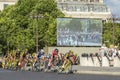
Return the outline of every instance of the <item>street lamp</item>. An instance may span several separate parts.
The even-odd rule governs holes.
[[[111,15],[110,21],[112,22],[112,44],[114,45],[115,32],[114,22],[115,20],[115,15]]]
[[[115,33],[114,24],[114,16],[113,18],[113,26],[112,24],[113,28],[113,44],[114,46],[114,41],[115,35],[114,37]]]
[[[37,13],[32,16],[30,16],[31,18],[36,19],[36,32],[35,30],[36,34],[36,52],[38,55],[38,46],[39,48],[38,39],[38,20],[39,18],[43,18],[43,14],[42,16],[38,15],[38,13]]]
[[[9,41],[7,39],[7,44],[8,52],[9,54]]]

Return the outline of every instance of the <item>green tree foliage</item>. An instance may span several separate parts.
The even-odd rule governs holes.
[[[1,13],[0,11],[0,50],[6,52],[9,47],[11,51],[13,49],[18,49],[18,48],[22,50],[26,49],[26,48],[30,50],[34,50],[35,46],[35,40],[36,34],[35,34],[37,23],[38,25],[39,45],[40,48],[46,46],[44,45],[48,45],[51,46],[56,45],[56,18],[58,17],[62,17],[64,16],[62,12],[59,10],[58,10],[56,2],[53,0],[19,0],[15,5],[6,7]],[[43,15],[43,18],[39,18],[37,22],[35,18],[30,18],[37,15],[34,14],[37,14],[39,16]]]
[[[116,45],[120,47],[119,43],[120,45],[120,23],[116,23],[108,22],[107,24],[106,22],[103,26],[103,43],[106,43],[108,47],[110,45],[112,45],[110,44]]]

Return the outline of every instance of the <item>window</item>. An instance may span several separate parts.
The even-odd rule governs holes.
[[[94,2],[94,0],[90,0],[90,2]]]
[[[68,6],[68,10],[67,8],[68,11],[73,11],[73,7],[72,6]]]
[[[66,10],[66,6],[63,6],[63,10]]]
[[[79,0],[82,2],[84,2],[84,0]]]
[[[4,4],[4,8],[6,8],[8,5],[9,4]]]
[[[100,10],[99,6],[96,6],[95,4],[94,8],[94,12],[99,12]]]
[[[106,12],[106,8],[105,7],[101,7],[101,11],[104,12]]]
[[[63,7],[60,5],[57,7],[61,10],[63,10]]]
[[[83,12],[88,12],[88,6],[86,5],[84,6],[83,7]]]
[[[75,1],[79,1],[77,0],[72,0]]]
[[[85,0],[85,2],[88,2],[88,0]]]
[[[80,6],[76,6],[76,11],[79,11],[77,12],[81,11]]]
[[[94,1],[97,2],[99,2],[99,0]]]

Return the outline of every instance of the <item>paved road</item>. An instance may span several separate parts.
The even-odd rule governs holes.
[[[73,68],[76,70],[78,70],[77,73],[82,73],[87,74],[85,73],[90,74],[96,74],[103,75],[101,74],[108,75],[116,75],[120,76],[120,67],[92,67],[78,66],[74,66]]]
[[[37,72],[23,71],[14,71],[4,70],[0,69],[0,80],[120,80],[120,76],[116,76],[104,75],[96,75],[94,74],[95,75],[91,74],[63,74],[51,73]]]

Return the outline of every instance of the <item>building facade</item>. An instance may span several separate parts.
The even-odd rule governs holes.
[[[59,9],[65,14],[65,17],[69,17],[80,18],[99,18],[105,20],[111,17],[111,12],[109,8],[104,4],[103,0],[57,0],[57,4]]]
[[[109,8],[104,4],[103,0],[55,0],[57,1],[57,5],[60,10],[65,14],[65,17],[81,18],[99,18],[104,20],[108,20],[106,19],[111,18],[111,12]],[[10,5],[14,5],[17,1],[18,0],[0,0],[0,11],[2,11],[6,6]]]
[[[17,0],[0,0],[0,11],[1,11],[6,7],[9,5],[14,5],[15,4]]]

